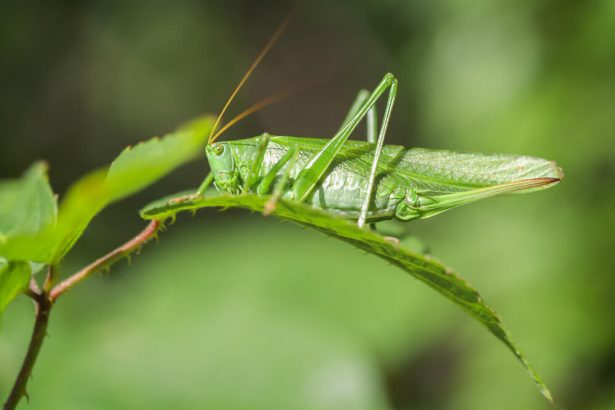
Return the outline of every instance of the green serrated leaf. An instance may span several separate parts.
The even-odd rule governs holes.
[[[79,180],[70,187],[59,208],[57,223],[38,234],[17,236],[0,244],[0,254],[14,260],[27,260],[54,264],[60,261],[78,240],[93,218],[107,206],[112,203],[144,189],[181,165],[195,158],[200,153],[213,122],[212,117],[203,117],[182,127],[177,131],[162,138],[157,137],[124,150],[109,167],[92,172]]]
[[[55,228],[57,210],[56,199],[48,182],[46,163],[39,162],[31,166],[29,170],[19,179],[0,182],[0,257],[18,260],[31,260],[31,256],[36,255],[38,249],[45,246],[45,242],[34,240],[44,235],[46,231]]]
[[[145,188],[183,164],[194,158],[201,150],[213,122],[212,117],[206,117],[200,120],[195,121],[162,138],[156,137],[132,147],[125,149],[112,163],[108,170],[95,171],[75,183],[60,206],[58,224],[55,241],[56,245],[51,256],[51,263],[59,262],[72,247],[94,217],[108,205]]]
[[[508,347],[526,369],[545,397],[552,402],[551,393],[523,354],[518,348],[496,313],[482,298],[479,293],[454,272],[435,259],[412,251],[390,241],[385,237],[375,232],[358,228],[356,224],[301,203],[279,200],[272,215],[298,223],[320,231],[335,238],[340,239],[392,263],[428,285],[447,298],[460,306],[488,329],[494,335]],[[241,195],[229,195],[212,191],[205,197],[195,197],[188,193],[175,195],[155,202],[145,207],[141,212],[143,219],[155,219],[162,220],[175,217],[178,212],[195,210],[206,207],[237,207],[262,212],[269,197],[249,194]]]
[[[6,240],[11,237],[22,234],[35,234],[55,221],[56,215],[56,201],[48,181],[46,163],[39,162],[30,167],[21,178],[12,180],[0,181],[0,241]]]
[[[26,262],[10,262],[3,258],[0,258],[0,314],[4,311],[6,307],[17,295],[21,293],[27,288],[31,274],[30,265]]]
[[[156,137],[132,147],[126,148],[112,163],[107,174],[105,184],[110,200],[114,201],[132,194],[140,190],[166,175],[173,169],[189,160],[202,151],[205,139],[213,125],[212,118],[208,117],[200,121],[195,121],[183,127],[176,132],[161,139]]]

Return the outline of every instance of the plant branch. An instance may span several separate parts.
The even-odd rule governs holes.
[[[154,237],[161,226],[161,222],[154,220],[148,224],[146,228],[135,237],[113,251],[77,272],[49,290],[54,278],[54,270],[50,267],[42,291],[35,280],[31,279],[30,286],[24,293],[34,300],[36,310],[34,326],[28,349],[18,375],[8,398],[3,406],[3,410],[14,410],[22,398],[27,395],[26,387],[46,335],[51,309],[57,298],[63,294],[95,272],[108,267],[118,260],[137,250]]]
[[[27,396],[26,386],[46,335],[50,312],[52,303],[45,293],[35,293],[31,290],[29,294],[34,299],[36,310],[36,318],[31,338],[27,352],[16,380],[8,398],[3,407],[4,410],[12,410],[16,408],[22,397]]]
[[[48,267],[46,276],[43,284],[43,288],[44,292],[48,294],[50,291],[56,279],[56,271],[53,265],[49,265]]]
[[[153,219],[142,232],[121,246],[72,275],[54,287],[50,292],[50,301],[53,303],[61,296],[77,284],[87,278],[93,273],[107,268],[120,259],[129,255],[140,248],[154,237],[161,226],[161,222]]]
[[[41,292],[36,281],[33,276],[31,277],[28,289],[27,289],[23,292],[29,297],[36,301],[38,297],[40,297]]]

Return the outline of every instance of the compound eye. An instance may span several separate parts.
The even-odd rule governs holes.
[[[215,144],[213,147],[214,153],[219,156],[220,155],[224,152],[224,146],[220,144]]]

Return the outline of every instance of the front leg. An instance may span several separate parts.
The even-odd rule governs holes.
[[[270,140],[270,136],[268,133],[264,133],[259,139],[256,157],[250,168],[242,189],[242,193],[245,193],[251,191],[257,180],[261,170],[265,154]]]
[[[298,147],[293,147],[280,159],[262,180],[257,190],[260,195],[269,192],[271,185],[281,171],[283,170],[281,177],[277,182],[274,187],[273,193],[271,197],[264,206],[263,214],[266,216],[273,212],[289,181],[291,173],[295,165],[299,152]]]
[[[213,172],[209,172],[205,179],[203,181],[194,195],[195,197],[199,197],[204,196],[204,194],[213,181],[214,180],[214,176]]]

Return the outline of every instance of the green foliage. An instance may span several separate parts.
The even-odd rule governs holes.
[[[21,179],[0,182],[0,312],[20,293],[26,289],[32,272],[31,265],[40,269],[40,263],[55,264],[60,262],[80,237],[92,219],[108,205],[145,188],[197,155],[213,123],[211,117],[205,117],[188,124],[163,138],[153,138],[132,148],[126,148],[109,167],[92,172],[74,183],[61,203],[58,211],[56,207],[56,200],[48,183],[45,164],[39,163],[31,167]]]
[[[91,220],[108,205],[143,189],[198,155],[213,124],[210,116],[193,122],[162,138],[153,138],[134,147],[128,147],[116,158],[108,169],[95,171],[75,183],[60,206],[58,221],[58,226],[53,235],[51,252],[44,255],[44,261],[56,263],[62,259],[82,234]]]
[[[43,163],[36,163],[19,179],[0,182],[0,247],[13,239],[22,235],[36,235],[47,227],[54,224],[56,216],[56,201],[47,180],[47,166]],[[0,313],[2,313],[8,304],[27,287],[31,273],[30,264],[25,261],[10,261],[0,255]]]
[[[19,179],[0,182],[0,243],[4,242],[15,235],[36,234],[42,229],[55,222],[56,214],[56,201],[47,178],[47,166],[43,163],[36,163]]]
[[[31,272],[30,265],[26,262],[10,262],[0,257],[0,315],[9,303],[19,294],[25,290],[29,282]]]
[[[95,278],[65,299],[52,315],[52,337],[47,339],[29,389],[31,400],[25,409],[81,409],[86,402],[89,409],[161,409],[392,410],[387,395],[382,369],[394,367],[414,347],[432,345],[428,337],[445,332],[449,314],[461,316],[454,307],[400,271],[339,241],[286,223],[240,215],[218,215],[214,210],[209,217],[183,218],[161,237],[161,243],[144,248],[144,254],[128,266],[122,263],[113,272],[114,280]],[[21,347],[17,324],[30,319],[31,310],[25,303],[14,309],[4,323],[6,344]],[[502,372],[520,384],[523,392],[539,402],[544,402],[524,378],[514,362],[512,371]],[[468,319],[462,328],[494,345],[496,352],[508,359],[505,351]],[[15,370],[8,366],[0,369],[0,392],[13,381]],[[65,385],[79,385],[79,395],[65,395]],[[456,346],[464,346],[464,336],[450,340]]]
[[[57,223],[38,224],[39,231],[21,231],[0,243],[0,255],[12,260],[22,260],[56,264],[67,254],[85,230],[92,219],[108,205],[147,187],[179,166],[194,158],[199,152],[212,124],[211,117],[204,117],[181,128],[177,131],[162,138],[154,138],[130,148],[125,149],[113,162],[110,167],[97,170],[83,177],[71,186],[59,207]]]
[[[109,168],[105,183],[108,201],[115,201],[139,191],[166,175],[179,166],[196,157],[203,148],[205,140],[213,125],[213,118],[208,117],[193,121],[181,127],[177,132],[167,135],[161,139],[156,137],[132,147],[126,148],[113,162]]]
[[[277,217],[293,221],[318,230],[328,235],[352,244],[358,248],[373,254],[399,267],[436,290],[448,299],[459,305],[482,324],[509,348],[527,370],[545,397],[552,401],[550,392],[513,341],[510,335],[495,312],[482,298],[477,291],[470,286],[453,271],[431,257],[408,250],[383,236],[371,231],[358,228],[355,223],[349,221],[300,203],[280,200],[273,213]],[[149,219],[159,219],[174,218],[177,213],[183,211],[192,211],[206,207],[238,207],[260,212],[264,210],[269,197],[248,194],[242,195],[219,194],[215,191],[204,197],[196,197],[188,194],[175,196],[157,201],[147,206],[141,212],[142,217]]]

